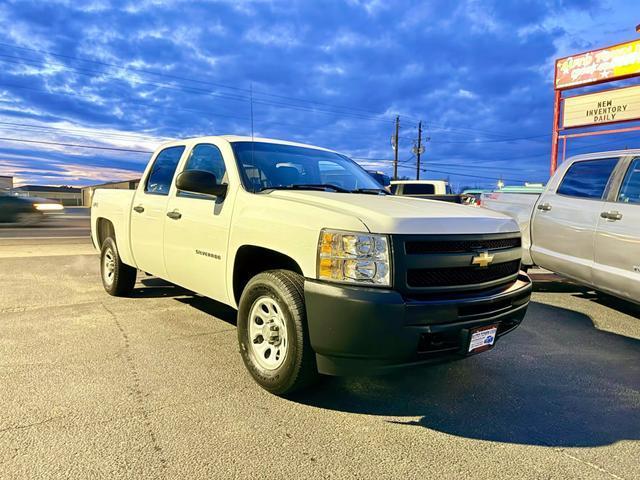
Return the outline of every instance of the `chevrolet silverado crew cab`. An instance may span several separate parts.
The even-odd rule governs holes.
[[[525,267],[537,265],[594,288],[640,304],[640,150],[626,150],[575,156],[563,162],[542,192],[483,194],[482,205],[486,208],[508,214],[518,221],[523,234],[523,263]]]
[[[402,366],[465,356],[492,348],[496,340],[517,327],[525,315],[531,292],[530,279],[520,271],[521,241],[518,224],[506,215],[447,203],[389,195],[365,170],[343,155],[322,148],[281,141],[222,135],[178,141],[161,146],[153,155],[136,191],[96,189],[91,205],[92,240],[101,253],[101,277],[107,293],[126,296],[134,286],[138,269],[238,309],[237,330],[241,356],[252,377],[264,388],[276,394],[285,394],[311,383],[319,373],[334,375],[383,373]]]

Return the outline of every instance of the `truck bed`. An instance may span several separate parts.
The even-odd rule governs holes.
[[[135,190],[107,189],[96,189],[93,194],[91,205],[92,239],[97,249],[102,248],[97,237],[98,233],[97,223],[99,218],[103,218],[110,221],[113,225],[117,236],[119,253],[125,263],[130,265],[134,265],[130,245],[130,217]]]
[[[508,215],[517,221],[522,233],[523,265],[534,265],[530,255],[531,237],[530,223],[535,206],[540,196],[540,193],[520,193],[493,192],[489,193],[483,193],[481,197],[481,207]]]

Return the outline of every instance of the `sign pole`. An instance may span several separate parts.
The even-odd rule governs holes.
[[[417,161],[416,166],[416,180],[420,180],[420,165],[421,157],[422,149],[421,151],[422,145],[421,146],[422,138],[422,121],[419,121],[418,128],[418,134],[416,154]]]
[[[551,161],[550,172],[551,176],[554,174],[557,168],[558,152],[559,129],[560,113],[561,94],[561,90],[555,89],[555,95],[554,104],[552,142]]]

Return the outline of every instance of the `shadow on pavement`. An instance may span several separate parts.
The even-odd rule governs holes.
[[[229,324],[235,326],[237,325],[237,311],[230,307],[214,300],[201,296],[192,294],[191,296],[176,298],[177,301],[181,302],[224,321]]]
[[[602,292],[596,291],[589,287],[565,281],[560,282],[544,282],[534,283],[533,288],[535,292],[550,293],[571,293],[575,297],[591,301],[623,313],[640,319],[640,306],[633,303]]]
[[[173,298],[182,303],[190,306],[224,321],[236,327],[236,321],[237,313],[235,309],[214,300],[199,295],[189,290],[156,277],[144,277],[138,281],[144,286],[141,288],[137,286],[129,296],[133,298]]]
[[[143,286],[143,287],[136,286],[129,296],[132,298],[164,298],[175,297],[185,295],[195,295],[191,292],[181,287],[156,277],[145,277],[138,280]]]
[[[390,376],[358,378],[328,378],[320,388],[300,393],[290,400],[316,407],[348,412],[395,417],[388,422],[427,428],[462,437],[511,443],[565,447],[580,447],[606,445],[622,440],[639,440],[640,434],[640,341],[596,329],[587,315],[533,301],[525,321],[519,329],[502,339],[493,351],[458,362],[417,368]]]

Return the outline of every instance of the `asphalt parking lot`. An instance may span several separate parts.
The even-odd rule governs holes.
[[[493,351],[454,363],[413,369],[394,376],[363,378],[328,378],[317,388],[286,400],[270,395],[252,382],[237,352],[234,310],[149,277],[140,277],[133,299],[111,298],[103,292],[99,277],[97,256],[88,254],[86,242],[53,248],[35,243],[20,245],[7,239],[0,246],[7,253],[0,261],[0,478],[527,478],[640,479],[640,311],[631,305],[564,282],[539,283],[523,326],[502,340]]]

